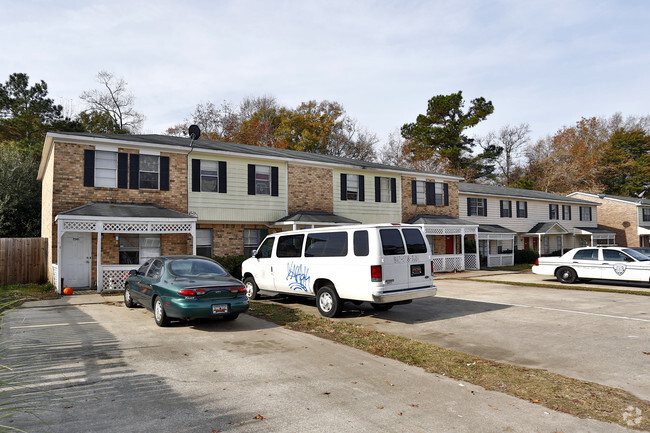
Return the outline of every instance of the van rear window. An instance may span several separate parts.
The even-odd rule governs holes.
[[[404,228],[403,231],[404,238],[406,242],[407,248],[409,254],[421,254],[427,252],[426,242],[422,235],[421,229],[411,228]]]
[[[382,248],[383,254],[387,256],[394,255],[400,255],[405,253],[405,249],[399,229],[380,229],[380,236],[382,244]]]
[[[348,248],[348,237],[347,232],[330,232],[326,233],[318,233],[308,234],[305,251],[305,257],[340,257],[347,256]]]
[[[278,244],[276,253],[277,257],[301,257],[302,246],[304,237],[303,233],[298,235],[290,235],[282,236],[278,238]]]

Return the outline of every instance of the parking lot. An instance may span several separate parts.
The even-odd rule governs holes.
[[[293,332],[246,315],[233,322],[197,322],[158,329],[150,313],[142,309],[129,310],[122,306],[119,298],[82,295],[30,304],[6,316],[1,335],[11,348],[1,355],[0,364],[11,365],[13,374],[25,374],[11,398],[24,398],[34,406],[39,417],[18,416],[11,425],[28,431],[109,432],[318,431],[385,431],[538,432],[575,431],[607,432],[626,431],[622,427],[572,417],[503,394],[491,392],[305,334]],[[648,297],[605,293],[565,291],[438,278],[439,296],[377,314],[363,307],[346,311],[342,319],[491,358],[542,368],[628,390],[647,400],[650,380],[647,373],[649,342]],[[312,302],[290,304],[317,314]]]

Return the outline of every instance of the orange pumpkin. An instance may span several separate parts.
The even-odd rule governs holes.
[[[73,289],[70,287],[65,287],[63,290],[63,295],[72,295],[73,293]]]

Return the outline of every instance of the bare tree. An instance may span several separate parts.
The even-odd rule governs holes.
[[[97,75],[97,80],[101,87],[100,89],[95,89],[83,92],[80,97],[87,105],[88,111],[96,113],[100,116],[106,116],[110,118],[114,126],[114,130],[108,132],[135,133],[139,131],[145,118],[143,114],[136,111],[134,107],[134,96],[127,91],[127,82],[122,78],[117,79],[112,73],[105,71],[100,71]]]
[[[510,185],[514,180],[513,175],[518,161],[523,155],[523,151],[527,146],[530,140],[530,127],[526,122],[516,126],[506,125],[501,128],[497,133],[491,132],[484,137],[477,139],[481,148],[487,148],[490,146],[496,146],[503,149],[501,155],[495,160],[500,172],[499,176],[505,186]]]

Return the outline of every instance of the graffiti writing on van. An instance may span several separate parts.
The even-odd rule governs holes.
[[[310,279],[308,266],[300,265],[296,264],[292,263],[287,264],[287,275],[286,280],[289,281],[289,286],[292,290],[296,291],[300,290],[301,291],[307,292],[310,290],[308,288]]]

